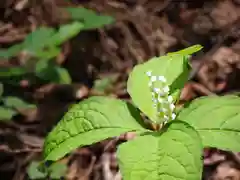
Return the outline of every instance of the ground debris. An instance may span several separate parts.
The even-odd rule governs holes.
[[[75,0],[71,1],[59,0],[6,0],[0,2],[1,11],[0,22],[0,48],[6,48],[23,40],[27,34],[40,26],[57,26],[66,22],[67,18],[61,12],[60,7],[75,6],[83,6],[115,17],[116,22],[103,28],[82,32],[75,38],[63,45],[61,53],[57,58],[57,63],[67,68],[74,82],[69,85],[59,85],[52,83],[47,84],[39,83],[25,78],[19,82],[19,89],[12,86],[7,87],[9,92],[17,92],[27,99],[31,100],[37,104],[37,109],[21,111],[20,116],[15,117],[12,121],[0,122],[0,177],[5,177],[5,180],[21,180],[28,179],[26,171],[27,167],[31,161],[41,159],[42,148],[45,136],[60,119],[71,105],[78,102],[87,97],[95,95],[106,95],[129,100],[129,96],[126,90],[126,82],[128,74],[134,65],[141,63],[152,57],[163,55],[170,51],[174,51],[195,44],[200,44],[204,46],[204,51],[191,58],[193,70],[189,81],[183,89],[181,96],[180,106],[189,101],[201,96],[226,94],[239,91],[240,85],[238,80],[240,73],[240,8],[238,0],[224,0],[210,1],[202,0],[197,2],[187,1],[178,2],[171,0],[140,0],[136,1],[130,0]],[[68,165],[68,171],[65,179],[74,180],[121,180],[116,158],[116,149],[118,144],[134,138],[135,133],[128,133],[119,137],[111,138],[93,145],[76,150],[68,156],[61,160]],[[225,180],[229,179],[240,180],[240,159],[238,153],[228,152],[212,149],[204,149],[204,167],[203,180]],[[22,63],[28,58],[22,53],[16,57],[9,60],[1,59],[0,67],[12,67]],[[109,84],[107,89],[100,92],[93,87],[96,80],[113,77],[117,76]]]

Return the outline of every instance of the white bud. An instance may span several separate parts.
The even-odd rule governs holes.
[[[175,107],[174,103],[172,102],[174,101],[172,96],[168,96],[170,89],[168,88],[170,87],[165,84],[166,82],[166,78],[163,76],[154,76],[152,75],[152,71],[147,71],[146,74],[149,78],[149,80],[148,85],[151,92],[152,96],[153,107],[157,110],[157,116],[161,119],[163,119],[165,123],[169,120],[172,119],[172,120],[176,118],[176,114],[174,113],[172,113]],[[155,81],[159,81],[163,84],[159,87],[155,87],[154,84]],[[170,113],[172,114],[169,114]]]
[[[170,111],[174,110],[175,106],[175,105],[171,103],[169,106],[169,108],[172,110]]]
[[[154,82],[158,79],[157,78],[156,76],[151,76],[151,81]]]
[[[171,103],[173,102],[173,98],[170,94],[170,96],[168,96],[168,102]]]
[[[158,101],[159,103],[163,103],[164,101],[164,99],[160,97],[158,97]]]
[[[163,108],[159,107],[157,111],[159,112],[157,113],[162,113],[163,112]]]
[[[161,91],[158,93],[158,96],[159,98],[165,96],[167,94],[165,92]]]
[[[152,87],[153,83],[152,85],[152,81],[149,81],[148,86],[151,87]]]
[[[163,76],[158,76],[158,80],[165,83],[166,81],[165,77]]]
[[[160,109],[162,110],[162,112],[166,113],[168,110],[165,108]]]
[[[146,72],[147,76],[151,77],[150,76],[152,75],[152,71],[148,71]]]
[[[159,93],[160,91],[160,89],[159,88],[155,88],[152,90],[156,93]]]
[[[163,119],[164,117],[164,120],[168,120],[170,118],[168,116],[164,115]]]
[[[169,88],[170,87],[167,86],[163,87],[163,91],[164,93],[168,93],[169,92]]]
[[[176,117],[176,114],[174,113],[172,113],[172,117],[171,117],[173,121]]]
[[[157,98],[156,100],[153,96],[152,101],[155,103],[159,102],[157,100]]]

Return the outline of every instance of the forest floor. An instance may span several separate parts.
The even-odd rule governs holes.
[[[35,111],[24,111],[21,116],[16,117],[11,121],[0,121],[0,177],[4,177],[4,180],[19,180],[28,179],[27,170],[28,164],[34,160],[41,160],[41,155],[44,139],[53,126],[59,121],[70,105],[90,96],[98,94],[117,97],[123,99],[129,99],[126,89],[126,82],[128,74],[134,65],[144,62],[154,56],[158,56],[196,44],[204,45],[204,50],[191,59],[193,70],[189,81],[185,86],[181,95],[181,104],[201,96],[216,94],[220,95],[239,92],[240,86],[240,0],[208,0],[190,1],[184,0],[180,2],[172,0],[74,0],[70,1],[62,0],[0,0],[0,47],[7,47],[23,40],[28,33],[41,25],[56,26],[64,22],[56,9],[60,7],[75,6],[83,6],[114,17],[116,21],[112,24],[100,29],[82,32],[76,37],[63,45],[61,54],[58,58],[62,65],[67,68],[73,80],[72,85],[42,84],[32,84],[26,80],[21,81],[18,88],[8,87],[10,93],[19,93],[23,96],[34,100],[38,105]],[[68,164],[66,179],[73,180],[116,180],[120,179],[115,153],[117,144],[121,141],[127,140],[131,134],[111,139],[90,146],[78,149],[61,161]],[[203,180],[240,180],[240,153],[227,152],[215,149],[205,149],[204,154],[204,165]],[[112,80],[108,88],[102,93],[92,87],[97,79],[111,78]],[[12,66],[4,61],[0,61],[0,66]],[[13,62],[20,61],[22,57],[18,56]]]

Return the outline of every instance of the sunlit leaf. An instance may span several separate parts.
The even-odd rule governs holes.
[[[138,137],[133,140],[126,143],[120,145],[117,152],[118,162],[119,160],[120,171],[123,175],[123,179],[130,180],[200,180],[202,172],[202,162],[201,158],[202,154],[202,149],[201,140],[199,136],[195,130],[187,124],[177,120],[170,124],[168,128],[164,130],[164,133],[158,132],[154,132]]]
[[[169,95],[173,96],[174,101],[178,100],[181,90],[184,86],[188,79],[190,68],[188,60],[188,56],[177,53],[176,54],[172,53],[173,54],[160,57],[159,58],[155,57],[144,63],[135,66],[129,76],[127,84],[127,89],[135,105],[146,115],[154,122],[158,122],[158,118],[156,116],[157,113],[155,108],[153,108],[152,93],[151,89],[149,87],[149,77],[145,74],[150,71],[155,76],[163,76],[167,79],[166,85],[170,86],[170,91]],[[158,83],[159,87],[162,85]]]
[[[240,104],[240,98],[236,96],[230,95],[221,97],[213,96],[200,98],[193,101],[187,107],[182,109],[179,114],[178,119],[179,119],[188,123],[197,130],[202,139],[204,147],[214,147],[225,150],[231,151],[240,152],[240,141],[239,143],[240,135],[240,110],[239,112]]]
[[[110,137],[117,136],[126,132],[133,131],[139,132],[146,131],[141,124],[141,118],[139,112],[130,104],[123,101],[112,98],[102,97],[92,97],[79,103],[75,105],[67,112],[63,118],[51,132],[50,132],[45,141],[44,148],[44,154],[45,160],[51,160],[55,161],[62,157],[76,148],[92,144]]]

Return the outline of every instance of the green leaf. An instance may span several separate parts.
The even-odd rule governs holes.
[[[70,84],[71,82],[71,78],[68,72],[65,68],[60,67],[60,66],[55,64],[53,61],[49,61],[44,59],[38,61],[35,68],[35,72],[36,76],[44,80],[56,83],[63,84]]]
[[[3,97],[3,101],[4,105],[10,108],[21,109],[36,108],[36,106],[32,104],[28,103],[21,99],[17,97],[9,96],[4,98]]]
[[[56,72],[58,75],[58,81],[56,81],[60,84],[71,84],[72,80],[71,81],[71,76],[69,75],[68,70],[59,66],[56,66],[55,68]]]
[[[27,170],[28,175],[30,179],[43,179],[47,177],[47,173],[46,171],[42,171],[40,170],[41,162],[33,161],[29,166]]]
[[[7,68],[3,67],[5,68],[1,67],[3,68],[0,67],[0,77],[8,77],[17,76],[21,76],[26,74],[29,72],[23,67],[13,67]]]
[[[72,19],[72,20],[76,20],[80,21],[86,19],[91,16],[96,16],[96,13],[92,10],[81,7],[68,7],[70,8],[65,8],[66,10],[70,15]]]
[[[52,179],[60,179],[62,176],[63,178],[67,170],[67,165],[62,163],[57,162],[55,163],[54,163],[50,166],[48,170],[49,170],[51,180]]]
[[[41,27],[30,33],[25,39],[22,43],[13,46],[5,50],[0,50],[0,57],[6,58],[10,58],[17,55],[20,51],[24,50],[29,53],[38,57],[46,58],[46,56],[51,58],[55,56],[59,53],[59,49],[51,47],[54,46],[61,45],[61,44],[79,33],[79,31],[83,28],[83,24],[79,22],[73,22],[73,23],[65,25],[60,26],[58,33],[52,28],[45,27]],[[45,50],[46,47],[48,47],[48,50]]]
[[[157,57],[150,59],[149,61],[139,65],[135,66],[129,77],[127,84],[127,90],[136,106],[146,115],[154,122],[158,122],[158,118],[156,116],[156,110],[153,106],[152,97],[151,91],[148,85],[149,83],[149,78],[146,74],[146,72],[151,71],[153,75],[158,76],[164,76],[167,80],[167,85],[170,86],[170,95],[172,95],[174,100],[178,100],[181,90],[184,86],[185,82],[188,80],[188,76],[190,71],[190,67],[188,61],[188,56],[184,55],[177,53],[176,54],[172,53],[171,55],[168,55],[157,58]],[[195,51],[198,49],[193,48],[193,50],[185,51],[190,53]]]
[[[53,46],[52,46],[50,47],[49,47],[45,49],[36,50],[35,52],[35,56],[39,58],[40,59],[49,60],[56,57],[56,55],[57,57],[59,53],[60,55],[61,49]]]
[[[53,28],[41,27],[40,27],[28,35],[24,41],[23,44],[25,48],[24,49],[29,52],[35,54],[36,52],[44,47],[49,43],[49,38],[50,40],[55,33],[55,30]]]
[[[13,116],[14,116],[18,113],[16,111],[10,108],[5,107],[1,106],[0,107],[0,120],[11,120]]]
[[[84,28],[86,30],[99,28],[109,24],[112,24],[114,22],[114,18],[110,16],[97,15],[95,16],[89,16],[89,17],[85,19]]]
[[[82,28],[83,30],[83,24],[79,22],[72,22],[74,23],[63,25],[62,25],[57,33],[53,36],[49,42],[49,45],[54,46],[52,45],[56,46],[60,45],[71,38],[75,36],[79,33]]]
[[[123,144],[118,148],[117,155],[121,172],[123,176],[123,179],[130,180],[200,180],[202,172],[202,162],[201,158],[202,152],[202,147],[200,138],[196,131],[192,127],[187,124],[177,120],[171,123],[170,123],[169,127],[165,128],[163,133],[157,132],[149,133],[143,136],[137,137],[133,140]]]
[[[175,54],[186,55],[186,56],[194,53],[199,51],[204,47],[200,45],[193,45],[193,46],[186,48],[182,50],[175,52],[169,53],[166,55],[174,55]]]
[[[98,79],[94,81],[94,85],[93,89],[94,89],[100,92],[104,92],[106,90],[111,87],[112,84],[115,79],[115,77],[114,77],[110,76],[112,77],[107,77],[102,79]]]
[[[53,28],[41,27],[37,29],[29,34],[28,35],[23,42],[13,46],[5,50],[0,50],[0,57],[6,58],[10,58],[16,56],[20,51],[24,50],[34,55],[36,54],[36,51],[38,51],[42,49],[46,46],[49,41],[50,38],[54,35],[55,31]]]
[[[110,24],[114,22],[114,18],[110,16],[103,15],[99,15],[93,11],[85,8],[79,7],[77,8],[66,8],[67,12],[72,16],[70,17],[74,20],[82,21],[84,24],[84,29],[93,29],[101,27],[105,25]]]
[[[54,64],[48,60],[42,59],[41,59],[36,63],[35,70],[35,75],[40,78],[46,80],[50,80],[55,79],[56,75],[56,73],[54,73],[53,69],[55,68],[52,66],[56,65]]]
[[[170,94],[173,95],[175,101],[178,97],[180,92],[188,78],[188,75],[190,70],[186,56],[176,55],[171,56],[163,56],[159,58],[155,58],[151,59],[146,63],[135,66],[129,77],[127,84],[127,90],[136,106],[152,120],[152,121],[157,122],[156,116],[156,110],[152,106],[153,104],[151,91],[148,85],[149,81],[149,77],[146,74],[147,71],[152,71],[152,74],[156,76],[163,76],[167,79],[167,83],[170,87]]]
[[[197,130],[202,139],[204,147],[215,147],[220,149],[233,151],[240,152],[240,140],[239,142],[240,136],[240,113],[239,109],[240,105],[240,98],[236,96],[231,95],[227,95],[222,97],[214,96],[199,98],[191,102],[187,107],[182,109],[177,118],[188,123]]]
[[[0,100],[4,92],[4,86],[1,82],[0,85]]]
[[[92,97],[79,103],[75,105],[67,112],[63,118],[53,130],[47,137],[44,144],[44,154],[45,160],[52,160],[54,161],[62,157],[71,151],[77,148],[95,143],[113,136],[117,136],[126,132],[133,131],[145,131],[141,124],[139,111],[130,104],[123,101],[112,98],[104,97],[98,96],[100,97]]]
[[[23,44],[21,42],[20,44],[14,45],[7,49],[0,49],[0,57],[8,59],[13,57],[17,55],[23,48]]]

